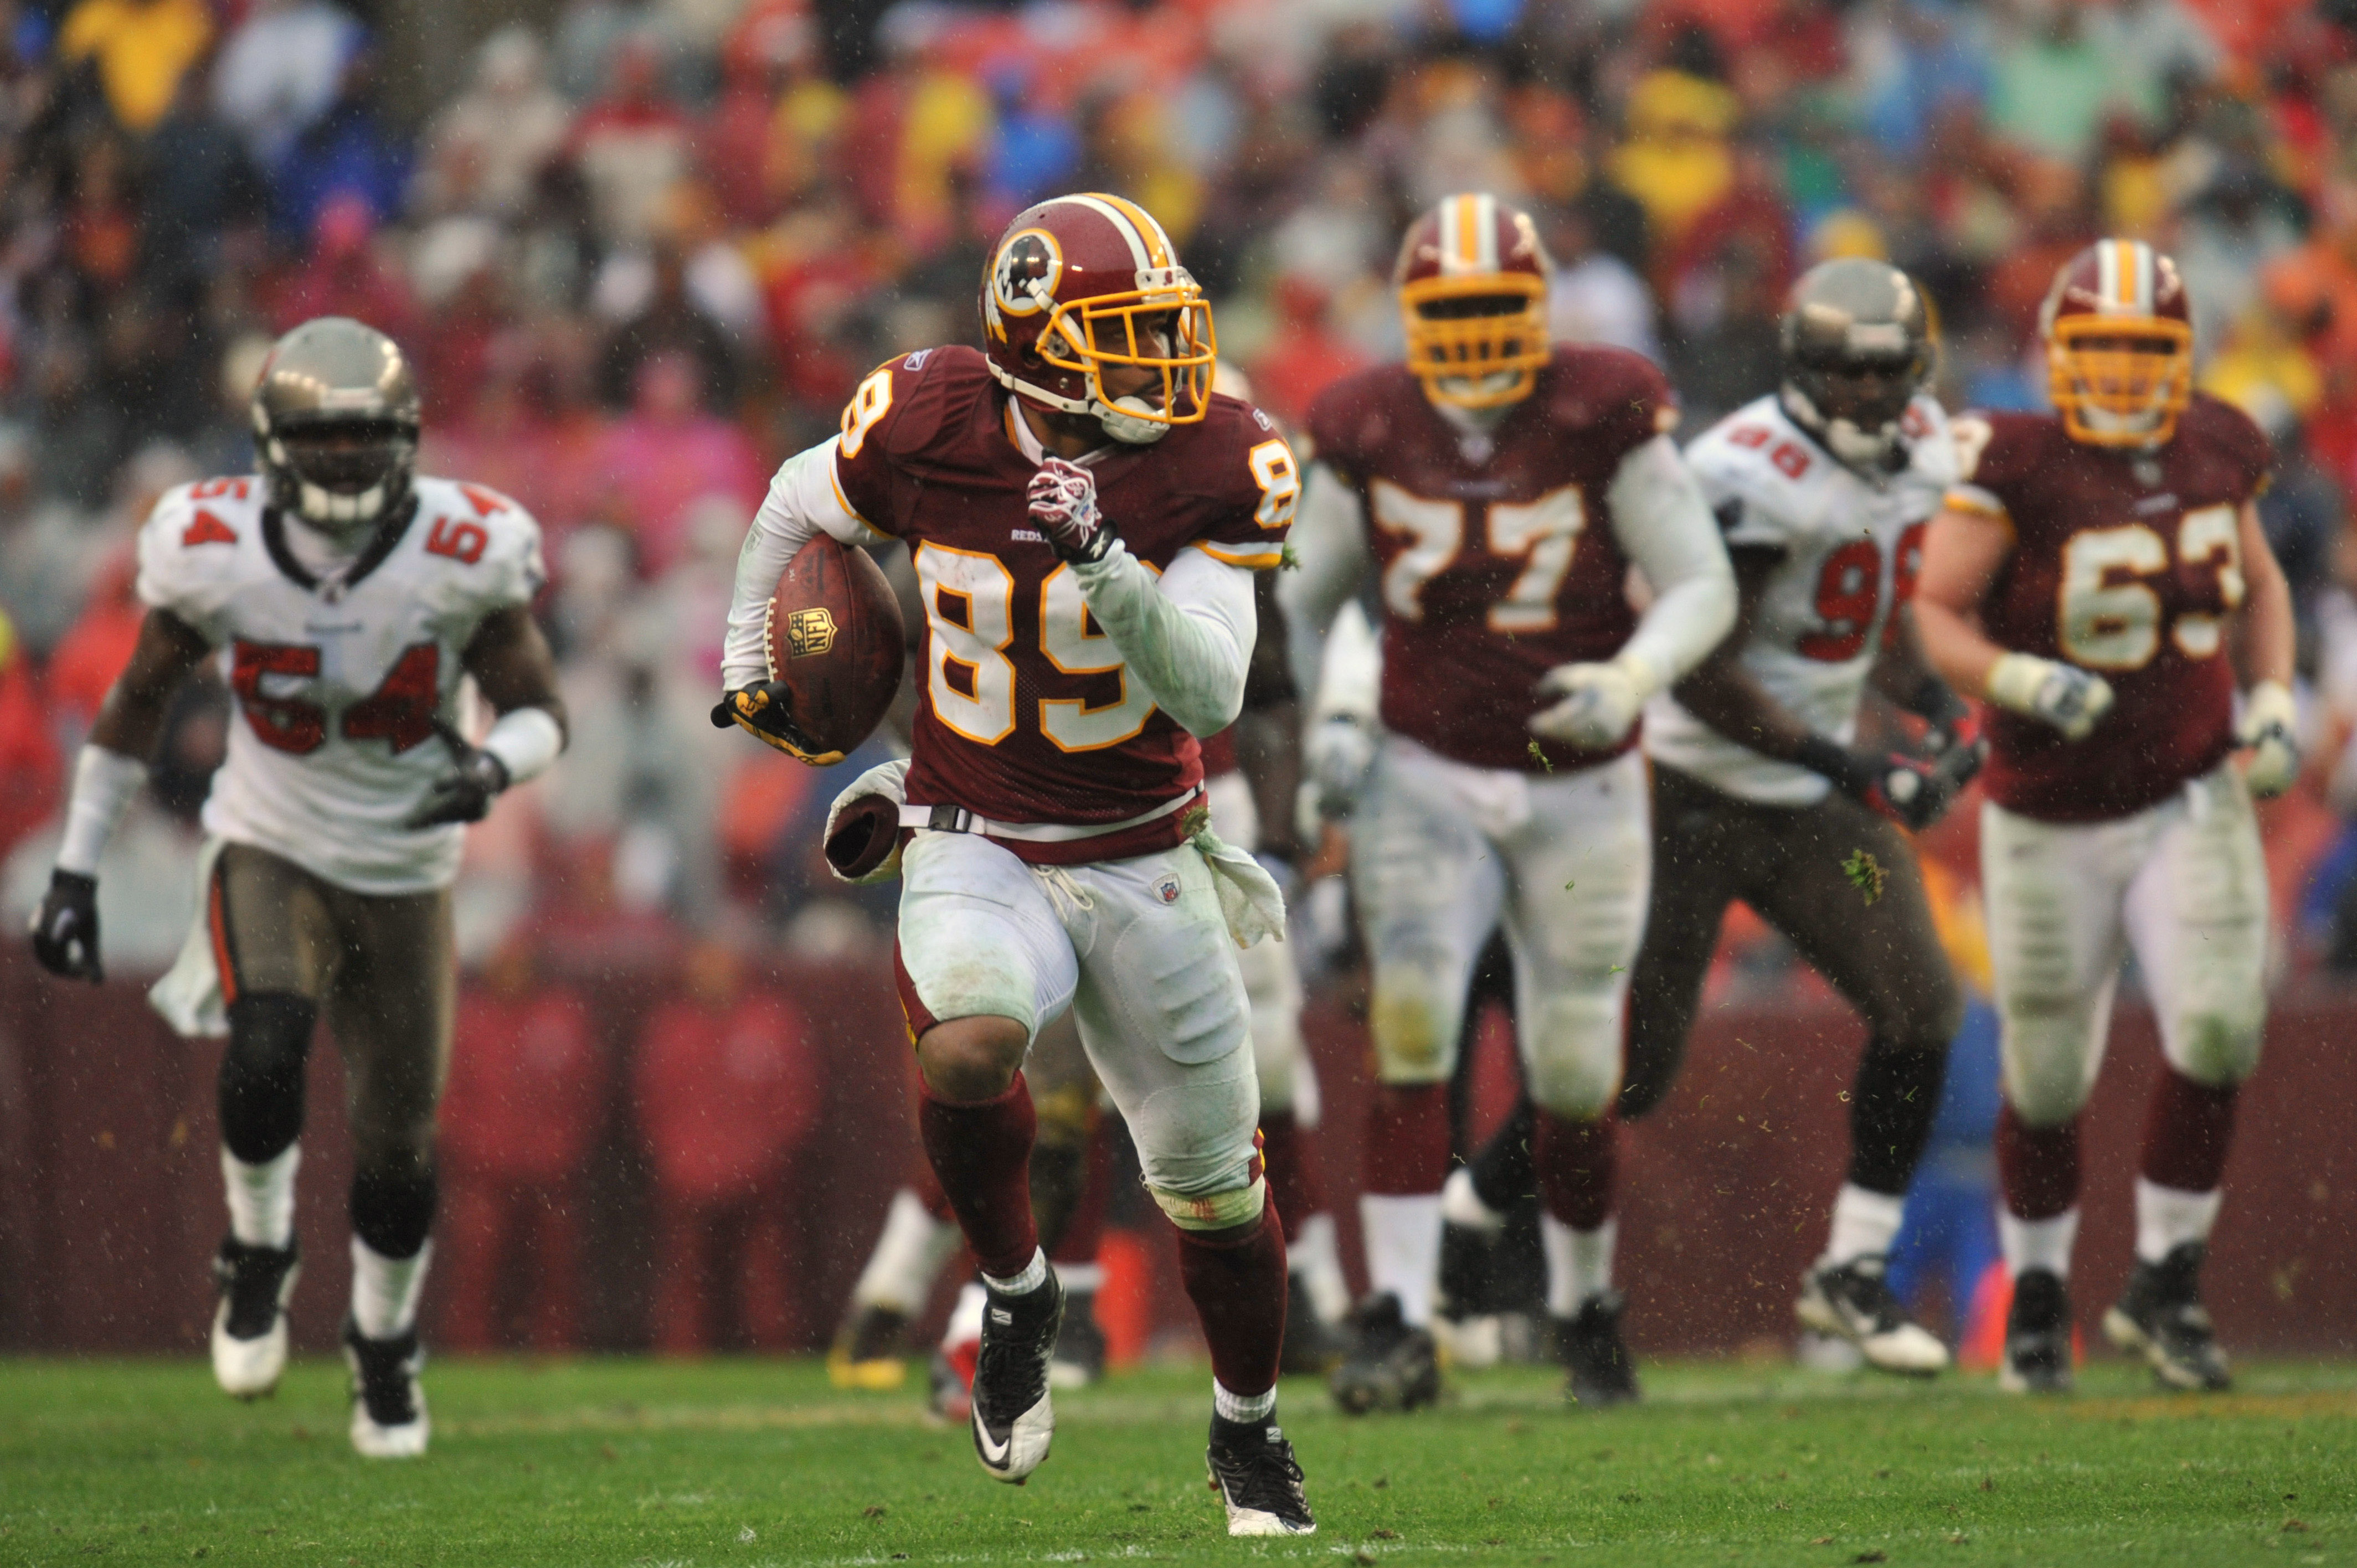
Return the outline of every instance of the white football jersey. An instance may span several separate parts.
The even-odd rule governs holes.
[[[1784,553],[1760,602],[1751,640],[1738,657],[1770,695],[1813,729],[1847,743],[1854,737],[1861,691],[1900,604],[1912,593],[1925,529],[1958,473],[1947,421],[1935,399],[1919,394],[1904,418],[1911,446],[1909,467],[1884,478],[1870,478],[1836,460],[1787,416],[1772,393],[1738,410],[1696,439],[1684,454],[1721,525],[1727,548],[1766,547]],[[1813,771],[1767,757],[1703,724],[1664,691],[1647,705],[1643,740],[1649,757],[1734,796],[1769,805],[1803,806],[1822,800],[1831,784]]]
[[[287,547],[285,531],[298,526],[264,510],[265,482],[252,475],[180,486],[163,496],[140,534],[138,591],[144,602],[184,620],[215,646],[234,704],[225,762],[214,776],[201,821],[209,833],[278,854],[339,886],[367,895],[414,893],[447,886],[458,872],[463,826],[407,830],[401,823],[451,766],[452,756],[433,727],[437,716],[455,724],[463,651],[490,611],[529,603],[544,581],[538,525],[515,501],[479,486],[419,477],[415,513],[397,538],[371,546],[336,583],[318,582]]]

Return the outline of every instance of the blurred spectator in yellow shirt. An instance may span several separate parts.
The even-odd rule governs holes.
[[[102,90],[115,119],[127,130],[143,134],[154,128],[170,109],[182,76],[203,57],[215,34],[211,17],[202,0],[81,0],[68,16],[59,40],[59,57],[69,64],[93,59]]]

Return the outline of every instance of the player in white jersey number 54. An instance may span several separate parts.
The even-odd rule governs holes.
[[[205,807],[202,911],[179,961],[150,996],[183,1035],[228,1035],[218,1094],[231,1228],[214,1263],[221,1295],[211,1337],[214,1373],[226,1392],[251,1399],[273,1389],[286,1359],[285,1308],[296,1276],[293,1198],[308,1045],[324,1013],[351,1085],[353,1287],[343,1338],[353,1373],[352,1442],[366,1456],[411,1457],[427,1444],[415,1320],[435,1201],[434,1134],[451,1040],[454,976],[450,897],[465,829],[501,790],[548,768],[565,743],[553,659],[528,607],[544,580],[537,523],[511,499],[479,487],[414,475],[420,403],[406,359],[393,340],[355,320],[328,317],[298,326],[272,349],[252,403],[261,473],[179,487],[161,499],[140,535],[138,590],[148,609],[131,662],[111,690],[78,761],[64,840],[32,933],[38,961],[65,976],[102,980],[96,875],[106,839],[143,782],[174,693],[202,660],[218,658],[239,710]],[[499,718],[478,747],[453,725],[461,676],[470,674]]]

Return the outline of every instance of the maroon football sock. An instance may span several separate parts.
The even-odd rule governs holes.
[[[941,1100],[927,1087],[919,1109],[920,1132],[926,1154],[983,1272],[1000,1278],[1019,1274],[1029,1263],[1039,1244],[1029,1197],[1028,1160],[1036,1132],[1037,1117],[1024,1076],[1018,1071],[1007,1090],[991,1100],[962,1104]]]
[[[1247,1398],[1266,1392],[1275,1385],[1286,1308],[1287,1275],[1284,1234],[1271,1198],[1265,1205],[1261,1218],[1245,1225],[1209,1233],[1178,1230],[1180,1278],[1197,1309],[1218,1383],[1231,1392]]]
[[[1609,1114],[1592,1120],[1574,1120],[1542,1109],[1537,1112],[1534,1155],[1539,1194],[1550,1216],[1577,1230],[1592,1231],[1602,1226],[1611,1214],[1617,1167],[1618,1122]]]
[[[1060,1264],[1088,1264],[1096,1262],[1109,1204],[1113,1165],[1111,1151],[1103,1127],[1092,1133],[1085,1158],[1085,1174],[1081,1196],[1050,1252],[1051,1260]]]
[[[1444,1084],[1377,1086],[1369,1105],[1362,1187],[1366,1193],[1388,1196],[1415,1196],[1439,1193],[1448,1172],[1449,1126]]]
[[[2218,1188],[2230,1145],[2239,1086],[2212,1087],[2198,1084],[2172,1068],[2165,1069],[2150,1099],[2140,1170],[2146,1180],[2179,1191],[2200,1193]]]
[[[2048,1128],[2032,1128],[2020,1122],[2009,1102],[2002,1103],[1995,1137],[1996,1153],[2007,1208],[2017,1219],[2032,1221],[2052,1219],[2068,1211],[2077,1201],[2081,1180],[2079,1122],[2076,1115]]]
[[[1265,1168],[1272,1200],[1289,1240],[1298,1235],[1301,1223],[1325,1208],[1321,1175],[1316,1161],[1316,1141],[1308,1130],[1300,1126],[1293,1111],[1264,1112],[1261,1124]]]

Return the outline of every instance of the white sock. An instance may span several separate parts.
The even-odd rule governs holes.
[[[243,1245],[284,1250],[292,1244],[294,1234],[295,1176],[300,1162],[300,1143],[289,1145],[282,1154],[264,1163],[252,1165],[236,1158],[224,1145],[220,1155],[233,1238]]]
[[[1609,1290],[1617,1232],[1617,1219],[1608,1218],[1602,1226],[1593,1230],[1577,1230],[1543,1211],[1541,1218],[1541,1237],[1547,1267],[1547,1311],[1555,1317],[1573,1317],[1587,1301]]]
[[[895,1193],[881,1233],[851,1295],[856,1305],[886,1306],[911,1316],[920,1311],[930,1295],[934,1281],[959,1235],[955,1221],[938,1219],[929,1212],[913,1191],[903,1187]]]
[[[1372,1292],[1389,1292],[1398,1297],[1404,1320],[1411,1326],[1426,1327],[1431,1320],[1441,1239],[1440,1194],[1361,1196],[1363,1242]]]
[[[1236,1423],[1265,1421],[1273,1414],[1277,1393],[1274,1387],[1260,1395],[1247,1397],[1232,1393],[1214,1379],[1215,1412],[1221,1419]]]
[[[1867,1256],[1887,1256],[1900,1227],[1904,1212],[1904,1197],[1878,1193],[1846,1182],[1840,1189],[1834,1207],[1828,1243],[1822,1263],[1838,1267]]]
[[[1048,1279],[1048,1263],[1043,1251],[1036,1245],[1031,1259],[1017,1275],[1002,1278],[984,1273],[982,1277],[988,1286],[1003,1294],[1020,1295],[1039,1288]]]
[[[2069,1277],[2071,1256],[2080,1219],[2080,1209],[2075,1205],[2059,1216],[2040,1220],[2025,1220],[2013,1216],[2000,1200],[1996,1209],[2002,1251],[2010,1273],[2017,1277],[2029,1269],[2044,1269],[2065,1280]]]
[[[355,1236],[350,1242],[352,1262],[351,1316],[361,1337],[381,1341],[397,1337],[414,1326],[424,1280],[433,1248],[429,1239],[413,1257],[395,1260],[380,1255]]]
[[[1291,1273],[1302,1280],[1310,1308],[1322,1322],[1338,1323],[1349,1312],[1350,1301],[1348,1284],[1340,1262],[1337,1228],[1332,1215],[1322,1212],[1311,1215],[1301,1223],[1297,1235],[1288,1242],[1288,1265]]]
[[[1481,1231],[1485,1235],[1495,1236],[1502,1230],[1505,1216],[1485,1205],[1476,1189],[1469,1166],[1459,1166],[1449,1174],[1442,1190],[1442,1215],[1448,1222]]]
[[[1067,1294],[1094,1294],[1103,1288],[1105,1276],[1103,1265],[1092,1260],[1088,1262],[1055,1263],[1050,1264]]]
[[[940,1348],[945,1352],[952,1352],[961,1344],[973,1344],[980,1338],[987,1294],[979,1281],[969,1281],[963,1285],[945,1326]]]
[[[2142,1262],[2158,1263],[2179,1246],[2190,1242],[2207,1242],[2222,1198],[2222,1190],[2214,1188],[2207,1192],[2192,1192],[2164,1187],[2139,1176],[2136,1184],[2135,1201],[2137,1223],[2136,1255]]]

